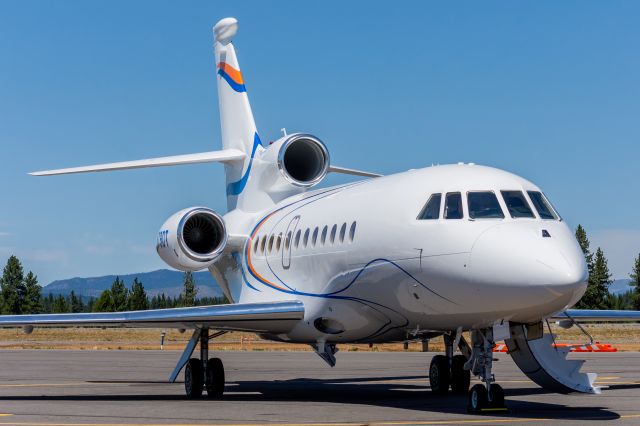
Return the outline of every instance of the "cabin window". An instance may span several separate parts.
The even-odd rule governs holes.
[[[256,254],[258,250],[259,241],[259,238],[260,237],[256,238],[253,246],[253,250]]]
[[[325,244],[328,230],[328,226],[324,226],[324,227],[322,231],[321,238],[321,244],[323,245]]]
[[[349,233],[349,242],[353,242],[355,237],[356,227],[356,222],[354,221],[351,225]]]
[[[337,231],[337,226],[338,225],[334,224],[331,230],[330,237],[330,243],[333,244],[335,243],[335,239]]]
[[[315,247],[317,243],[318,233],[319,230],[317,226],[314,230],[312,238],[312,245]]]
[[[277,236],[276,245],[276,252],[279,252],[281,247],[282,239],[282,234],[280,234]]]
[[[301,235],[301,230],[299,230],[296,232],[295,241],[295,248],[297,249],[299,246]]]
[[[441,200],[442,197],[440,193],[432,194],[427,202],[418,216],[417,220],[422,220],[439,219]]]
[[[496,195],[491,191],[479,191],[477,192],[470,192],[467,194],[469,217],[473,219],[481,219],[504,218],[504,214],[500,206]]]
[[[463,217],[462,197],[460,192],[454,192],[452,193],[447,193],[446,196],[444,216],[445,219],[462,219]]]
[[[309,238],[310,230],[308,227],[305,231],[303,239],[303,245],[305,248],[307,247]]]
[[[261,254],[264,254],[265,250],[266,242],[267,238],[266,234],[265,236],[262,236],[261,241]]]
[[[546,198],[541,192],[535,191],[527,191],[528,194],[531,200],[541,219],[557,219],[558,217],[554,211],[550,204]]]
[[[510,191],[509,190],[500,191],[504,200],[510,215],[513,218],[535,218],[535,217],[531,209],[522,192],[514,190]]]
[[[291,239],[292,233],[293,232],[289,231],[286,236],[285,241],[285,245],[284,243],[285,249],[285,250],[289,250],[291,243]]]
[[[346,228],[347,224],[346,223],[342,223],[344,224],[341,226],[339,237],[340,241],[340,243],[343,243],[344,241],[345,236],[346,232]]]
[[[273,234],[272,234],[269,239],[268,250],[269,254],[271,254],[273,249],[274,239],[275,238]]]

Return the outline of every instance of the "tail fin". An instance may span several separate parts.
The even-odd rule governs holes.
[[[233,149],[241,151],[246,154],[245,161],[225,164],[227,191],[227,203],[230,210],[236,207],[238,197],[243,191],[247,183],[256,151],[263,148],[258,134],[244,83],[232,41],[238,30],[238,21],[234,18],[223,18],[214,27],[215,50],[220,117],[223,149]]]

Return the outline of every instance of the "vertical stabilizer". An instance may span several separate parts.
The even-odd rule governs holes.
[[[229,210],[235,209],[238,198],[242,193],[250,177],[251,168],[256,151],[262,149],[246,90],[245,84],[236,55],[232,40],[238,31],[238,21],[234,18],[223,18],[214,27],[215,53],[221,129],[223,149],[238,149],[247,155],[244,161],[225,165],[226,178],[227,202]]]

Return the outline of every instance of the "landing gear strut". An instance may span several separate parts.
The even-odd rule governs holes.
[[[223,363],[219,358],[208,358],[209,341],[210,337],[208,328],[204,328],[195,331],[200,335],[194,334],[193,342],[197,338],[200,342],[200,359],[196,358],[190,358],[185,366],[185,391],[188,398],[193,399],[200,398],[206,387],[208,398],[218,398],[222,397],[224,390],[225,379]],[[191,348],[193,352],[194,343]],[[187,349],[190,349],[188,344]]]
[[[468,347],[459,331],[455,336],[448,334],[444,334],[445,349],[446,355],[437,355],[432,358],[429,371],[429,379],[432,392],[438,395],[443,395],[447,393],[449,389],[455,394],[466,394],[469,389],[470,381],[470,374],[469,370],[464,368],[467,358],[465,355],[454,355],[454,347],[457,341],[458,345],[464,354],[464,347]]]
[[[493,337],[493,329],[489,328],[480,330],[471,330],[472,347],[471,354],[464,367],[471,370],[472,373],[480,378],[485,384],[475,384],[468,393],[468,411],[472,413],[507,411],[504,401],[504,391],[501,386],[495,383],[495,378],[491,371],[492,370],[493,354],[492,350],[495,343]]]

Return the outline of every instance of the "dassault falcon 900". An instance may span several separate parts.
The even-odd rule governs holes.
[[[209,358],[208,340],[230,330],[255,332],[270,340],[309,344],[328,365],[335,366],[338,343],[394,342],[443,336],[447,353],[434,356],[428,369],[431,392],[468,395],[469,411],[504,409],[504,393],[492,374],[494,342],[504,340],[514,361],[533,381],[545,388],[559,392],[601,393],[593,374],[580,372],[581,361],[566,359],[566,351],[552,347],[553,336],[544,331],[544,322],[554,318],[570,325],[576,320],[640,318],[639,312],[569,310],[585,292],[588,274],[584,256],[571,231],[539,187],[527,180],[499,169],[472,164],[439,165],[386,176],[332,165],[327,147],[318,137],[304,133],[288,134],[265,146],[257,132],[245,85],[232,40],[239,29],[236,18],[224,18],[213,27],[222,141],[222,150],[200,153],[31,173],[38,176],[214,162],[225,165],[228,211],[224,216],[206,207],[190,207],[173,214],[159,229],[156,250],[169,266],[184,271],[209,270],[231,304],[131,312],[0,316],[0,327],[23,327],[28,333],[36,326],[168,327],[193,330],[193,335],[170,377],[173,382],[184,367],[186,396],[199,398],[205,389],[209,397],[221,397],[225,388],[224,368],[220,358]],[[363,180],[332,187],[315,188],[329,172],[362,176]],[[470,389],[471,373],[482,380]],[[199,342],[200,357],[191,357]]]

